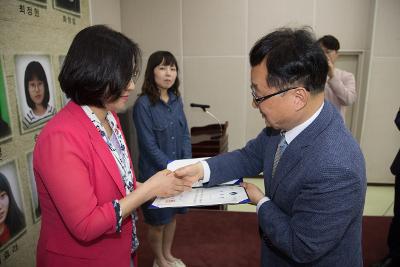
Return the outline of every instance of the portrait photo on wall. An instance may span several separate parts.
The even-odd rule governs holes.
[[[69,101],[70,100],[60,88],[61,92],[60,91],[61,100],[61,106],[64,107]],[[65,55],[60,55],[58,59],[59,61],[59,70],[61,71],[65,58]]]
[[[26,222],[22,203],[23,203],[18,177],[19,177],[15,160],[0,164],[0,169],[0,251],[5,248],[20,236],[26,228]]]
[[[47,0],[21,0],[24,2],[30,3],[38,6],[43,7],[47,6]]]
[[[19,109],[19,113],[21,129],[22,134],[40,127],[56,113],[55,107],[54,96],[55,93],[52,73],[51,69],[50,56],[46,55],[15,55],[15,62],[16,91]]]
[[[53,0],[53,4],[55,9],[78,16],[80,16],[80,0]]]
[[[32,202],[33,218],[35,223],[39,221],[41,214],[41,212],[38,197],[37,189],[34,175],[33,166],[33,154],[32,152],[28,152],[26,158],[27,158],[28,176],[29,181],[31,190]]]
[[[11,122],[9,114],[10,114],[9,110],[7,94],[5,74],[4,71],[4,67],[2,58],[1,57],[0,64],[0,143],[4,141],[9,140],[11,137]]]

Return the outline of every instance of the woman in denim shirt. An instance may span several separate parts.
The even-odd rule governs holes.
[[[191,158],[191,142],[187,122],[183,109],[183,105],[179,90],[178,66],[175,58],[170,52],[164,51],[159,51],[152,54],[149,58],[145,74],[145,77],[141,95],[137,100],[134,107],[133,117],[138,136],[139,152],[139,181],[145,181],[157,172],[166,168],[169,162],[178,159]],[[147,209],[151,201],[141,206],[147,224],[149,224],[148,233],[148,239],[155,256],[154,266],[170,267],[171,266],[185,266],[182,261],[172,256],[171,251],[176,225],[175,213],[186,213],[187,208],[177,208]]]

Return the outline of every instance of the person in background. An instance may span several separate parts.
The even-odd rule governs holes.
[[[392,174],[395,175],[394,205],[394,216],[391,223],[389,230],[387,242],[389,249],[389,254],[382,260],[378,263],[371,265],[374,267],[396,267],[400,266],[400,150],[399,150],[390,168]],[[400,132],[400,107],[394,121],[394,122]]]
[[[345,113],[345,107],[352,105],[355,101],[357,96],[355,78],[353,74],[335,67],[335,64],[338,57],[338,52],[340,48],[340,43],[334,36],[330,35],[326,35],[318,40],[318,42],[325,53],[327,58],[329,68],[327,80],[325,87],[325,98],[331,102],[340,112],[344,119]]]
[[[243,183],[251,202],[257,206],[257,214],[261,239],[261,266],[332,266],[349,267],[362,266],[361,227],[366,188],[366,174],[364,158],[359,146],[345,126],[341,117],[334,106],[328,101],[324,101],[324,90],[328,69],[326,57],[314,38],[310,30],[284,28],[275,31],[261,38],[250,51],[252,105],[259,110],[267,126],[255,139],[249,141],[244,148],[220,155],[174,171],[176,176],[187,181],[193,182],[203,179],[203,185],[212,186],[243,177],[253,177],[263,171],[265,193],[252,183]]]
[[[155,173],[165,168],[171,160],[191,158],[191,141],[186,118],[183,109],[183,105],[179,90],[178,64],[174,56],[169,51],[157,51],[150,56],[148,61],[141,93],[134,106],[133,117],[138,138],[139,150],[139,181],[145,181]],[[147,224],[149,224],[148,237],[150,245],[155,255],[154,266],[166,267],[171,266],[186,266],[181,260],[174,257],[171,252],[176,226],[175,214],[187,212],[187,208],[174,208],[152,209],[148,208],[151,203],[142,204],[142,210]]]
[[[126,143],[116,112],[125,109],[129,96],[135,88],[135,84],[140,68],[140,51],[138,45],[122,34],[102,25],[95,25],[81,30],[73,40],[58,78],[63,91],[71,100],[53,119],[48,122],[38,137],[33,153],[33,165],[42,216],[40,235],[37,248],[37,267],[67,266],[82,267],[128,267],[137,266],[136,253],[139,243],[136,230],[137,208],[144,202],[157,196],[170,196],[178,194],[187,188],[184,183],[165,170],[156,173],[143,184],[136,181]]]
[[[13,237],[19,233],[26,226],[23,212],[20,209],[17,204],[8,181],[4,174],[0,173],[0,248],[5,244]]]
[[[56,112],[54,107],[49,104],[50,96],[49,87],[46,75],[44,70],[41,64],[36,61],[31,61],[27,66],[25,72],[24,80],[26,101],[29,108],[30,108],[23,118],[23,125],[25,129],[32,128],[50,119]]]

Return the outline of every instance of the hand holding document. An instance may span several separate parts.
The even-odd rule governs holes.
[[[159,197],[151,204],[150,208],[184,207],[197,206],[204,206],[224,204],[242,204],[250,202],[247,194],[244,188],[238,185],[241,181],[241,179],[237,179],[218,186],[206,188],[202,187],[202,183],[198,182],[192,185],[193,190],[184,192],[176,196],[170,197]],[[196,163],[207,158],[197,158],[193,159],[176,160],[167,165],[167,169],[174,171],[185,166]]]
[[[236,185],[224,186],[219,186],[207,188],[195,188],[190,191],[183,192],[177,196],[162,198],[158,197],[152,204],[150,208],[183,207],[198,206],[204,206],[224,204],[244,204],[249,202],[249,200],[245,190],[243,187]]]

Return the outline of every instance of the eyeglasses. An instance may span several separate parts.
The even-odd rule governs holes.
[[[271,94],[265,96],[259,97],[256,96],[255,89],[253,85],[251,87],[251,95],[252,93],[254,103],[258,106],[259,104],[268,99],[276,95],[281,94],[290,90],[294,89],[299,88],[299,86],[287,88]]]

